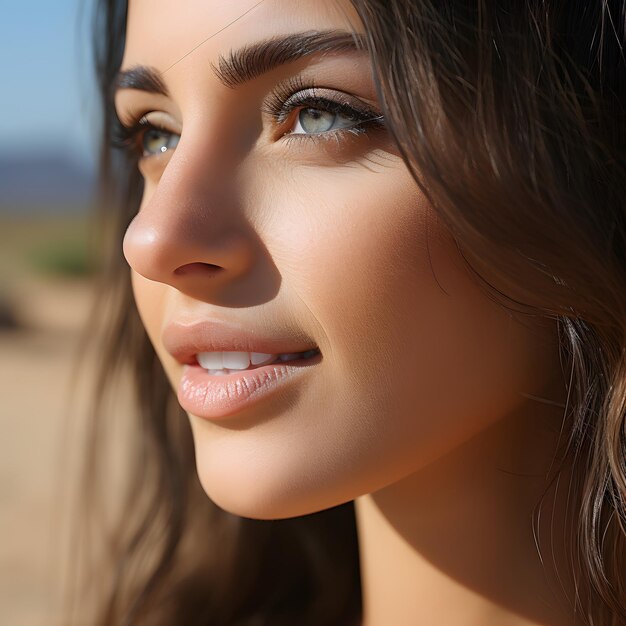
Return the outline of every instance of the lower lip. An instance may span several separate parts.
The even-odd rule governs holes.
[[[266,399],[279,389],[283,388],[295,379],[299,378],[308,369],[321,361],[321,355],[318,354],[310,358],[276,363],[238,372],[234,372],[224,375],[212,375],[198,365],[186,365],[178,389],[178,401],[184,410],[198,417],[213,420],[232,416]]]

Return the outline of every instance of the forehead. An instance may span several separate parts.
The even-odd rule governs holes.
[[[192,58],[214,60],[217,56],[258,40],[278,35],[302,31],[335,29],[362,32],[361,23],[350,1],[346,0],[129,0],[127,35],[122,68],[137,64],[150,65],[162,71]]]

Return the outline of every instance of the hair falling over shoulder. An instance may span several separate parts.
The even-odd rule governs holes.
[[[570,600],[588,626],[615,626],[626,623],[626,211],[626,61],[624,55],[626,4],[621,1],[526,0],[519,2],[452,2],[444,0],[352,0],[364,26],[380,99],[391,133],[415,179],[455,237],[482,286],[503,304],[559,322],[562,363],[568,379],[564,457],[576,466],[568,523],[569,555],[579,594]],[[125,1],[99,0],[95,18],[95,64],[104,111],[100,182],[106,259],[100,293],[99,371],[86,444],[81,518],[84,538],[97,531],[98,553],[80,549],[82,586],[72,610],[79,623],[165,626],[170,624],[229,626],[358,625],[361,614],[358,548],[353,503],[299,518],[265,521],[236,517],[212,504],[198,485],[191,432],[139,319],[119,243],[141,200],[142,180],[135,165],[109,148],[113,114],[112,87],[123,56],[127,7]],[[123,490],[110,510],[102,499],[109,476],[107,446],[114,416],[106,414],[107,397],[131,380],[135,408]]]

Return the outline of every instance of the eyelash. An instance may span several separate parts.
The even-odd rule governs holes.
[[[316,133],[298,133],[288,132],[283,135],[283,140],[288,142],[305,140],[315,142],[341,139],[345,134],[362,135],[371,130],[381,129],[385,126],[383,116],[374,110],[364,106],[359,107],[318,95],[318,88],[312,85],[306,87],[299,76],[278,85],[272,92],[262,107],[262,111],[270,116],[276,125],[282,124],[294,110],[312,108],[343,116],[354,120],[354,126]],[[120,149],[138,158],[148,158],[154,155],[142,155],[141,145],[143,135],[150,130],[156,130],[166,133],[173,132],[163,126],[151,123],[144,114],[129,125],[123,124],[116,115],[114,117],[110,143],[113,148]]]

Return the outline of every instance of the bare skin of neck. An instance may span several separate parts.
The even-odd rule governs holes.
[[[567,465],[546,492],[535,528],[543,562],[538,553],[533,528],[533,512],[547,486],[546,480],[556,449],[563,411],[532,401],[521,411],[504,419],[422,470],[377,492],[360,497],[355,501],[360,551],[364,617],[363,626],[490,626],[579,626],[573,607],[571,568],[567,564],[563,525],[571,468]]]

